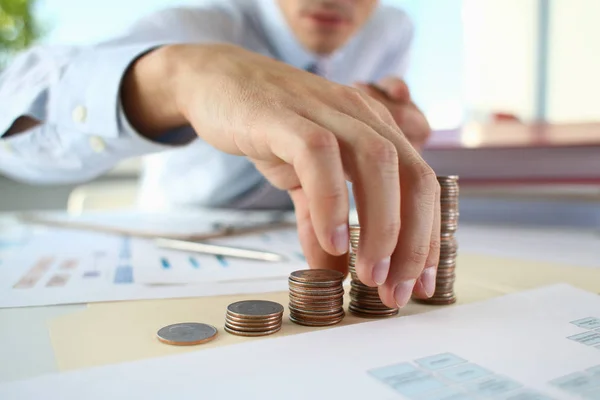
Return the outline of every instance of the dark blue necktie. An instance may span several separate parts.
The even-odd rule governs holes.
[[[306,71],[313,73],[320,76],[323,76],[323,74],[319,67],[318,63],[315,62],[315,63],[310,64],[306,69]]]

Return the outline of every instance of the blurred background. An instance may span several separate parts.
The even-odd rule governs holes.
[[[382,0],[407,10],[417,27],[411,67],[406,78],[417,103],[428,117],[436,134],[423,155],[439,174],[460,174],[463,199],[460,215],[467,219],[505,222],[511,218],[539,223],[600,226],[600,23],[600,0]],[[66,44],[87,44],[103,40],[117,34],[135,19],[158,9],[179,4],[193,4],[194,0],[167,0],[80,2],[69,0],[0,0],[0,67],[10,60],[11,55],[35,43]],[[120,207],[133,204],[140,160],[129,160],[97,180],[81,186],[33,187],[16,183],[0,176],[0,210],[63,209],[76,213],[84,209]]]

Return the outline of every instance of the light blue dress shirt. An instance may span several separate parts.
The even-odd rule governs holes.
[[[275,0],[213,0],[200,2],[195,6],[165,9],[141,19],[124,33],[103,43],[87,46],[37,46],[19,55],[9,67],[0,74],[0,135],[4,134],[18,117],[28,115],[40,120],[42,124],[24,133],[0,139],[0,172],[16,180],[41,184],[85,182],[104,173],[126,158],[145,155],[140,185],[140,206],[147,209],[166,208],[190,205],[259,208],[287,207],[291,204],[287,195],[271,187],[246,158],[222,153],[199,139],[186,146],[152,142],[139,135],[129,124],[120,107],[119,92],[121,79],[131,62],[146,52],[159,46],[175,43],[231,43],[280,60],[298,68],[305,69],[316,63],[326,78],[338,83],[350,85],[357,81],[373,82],[387,76],[403,77],[407,68],[414,27],[406,14],[399,9],[380,4],[362,29],[343,47],[324,60],[303,49],[288,26]],[[173,137],[185,132],[169,132],[167,137]]]

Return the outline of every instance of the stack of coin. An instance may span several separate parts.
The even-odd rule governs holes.
[[[321,269],[311,269],[309,270],[301,270],[291,273],[289,280],[289,300],[290,320],[295,323],[307,326],[324,326],[333,325],[339,323],[345,315],[343,307],[343,301],[344,291],[343,286],[344,274],[338,271]]]
[[[228,306],[226,315],[225,330],[230,333],[241,336],[262,336],[272,334],[277,332],[281,329],[284,307],[280,304],[275,302],[259,300],[250,300],[232,303]]]
[[[377,287],[370,287],[362,283],[357,276],[355,266],[359,242],[360,230],[360,225],[350,225],[350,242],[352,251],[349,260],[349,269],[351,276],[350,302],[349,311],[356,316],[367,318],[382,318],[397,315],[399,311],[398,308],[389,308],[381,302]]]
[[[456,259],[458,246],[454,235],[457,230],[459,213],[458,203],[459,193],[458,176],[439,176],[438,179],[441,189],[441,226],[440,259],[438,265],[435,292],[431,298],[420,300],[420,302],[437,305],[446,305],[456,303],[456,296],[454,290]]]

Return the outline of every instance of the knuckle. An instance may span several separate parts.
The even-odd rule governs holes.
[[[366,141],[363,147],[367,158],[376,162],[380,164],[398,166],[398,153],[395,147],[391,142],[386,139],[380,137],[378,138],[372,138]]]
[[[360,90],[355,88],[349,87],[343,87],[342,86],[340,96],[348,102],[356,106],[361,106],[365,107],[368,103],[364,93]]]
[[[422,215],[427,215],[433,211],[435,204],[435,198],[432,196],[425,195],[427,196],[421,196],[421,197],[417,203],[417,209],[419,214]]]
[[[440,189],[436,174],[432,168],[427,165],[424,161],[420,161],[412,165],[411,171],[412,179],[414,183],[418,192],[422,194],[430,197],[435,201],[435,196],[439,193]]]
[[[409,261],[416,264],[420,265],[424,265],[426,261],[429,254],[430,248],[429,246],[415,246],[411,251],[409,255]]]
[[[431,241],[429,246],[430,252],[430,254],[435,254],[435,255],[439,254],[439,253],[441,249],[441,242],[439,238],[434,237]]]
[[[319,193],[319,201],[323,203],[332,203],[336,204],[341,202],[346,198],[346,194],[344,191],[345,188],[337,185],[329,186],[328,190]]]
[[[325,130],[315,129],[308,132],[304,134],[302,141],[305,149],[309,152],[319,151],[324,150],[335,151],[338,147],[337,139],[334,134]]]
[[[384,239],[394,243],[397,243],[401,225],[399,219],[393,221],[389,221],[382,227],[381,234]]]
[[[437,181],[435,173],[432,168],[423,161],[419,161],[413,165],[413,172],[417,179],[427,182],[431,185],[431,182]]]
[[[372,101],[372,106],[375,112],[385,121],[393,121],[393,117],[391,111],[384,105],[380,102],[375,100]]]

